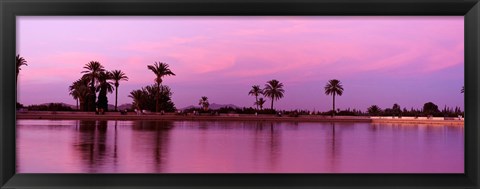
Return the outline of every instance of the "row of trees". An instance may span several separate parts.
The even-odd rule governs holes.
[[[267,82],[262,90],[259,85],[254,85],[248,94],[254,96],[256,100],[254,104],[258,107],[256,108],[259,109],[263,110],[263,106],[266,101],[264,98],[258,98],[259,95],[265,95],[263,96],[271,99],[271,105],[270,109],[274,110],[273,109],[273,105],[275,100],[278,100],[284,97],[284,93],[285,91],[283,88],[284,86],[285,85],[277,80],[274,79]]]
[[[115,111],[117,111],[118,93],[118,88],[121,81],[128,81],[126,74],[120,70],[107,71],[98,61],[91,61],[85,65],[82,77],[72,83],[69,87],[70,95],[77,101],[77,109],[84,111],[94,111],[98,108],[106,111],[108,107],[107,93],[116,92],[115,97]],[[162,84],[164,76],[176,76],[169,68],[168,64],[161,62],[156,62],[152,65],[146,67],[155,74],[155,84],[131,91],[129,97],[133,99],[134,106],[139,110],[144,109],[157,112],[162,111],[174,111],[175,107],[171,99],[172,93],[170,87]],[[429,102],[424,105],[423,110],[412,110],[401,109],[398,104],[394,104],[392,108],[387,108],[383,110],[377,106],[373,105],[367,109],[368,115],[399,115],[410,116],[422,114],[435,115],[444,114],[457,114],[461,113],[460,108],[456,107],[455,110],[446,107],[440,112],[434,103]],[[263,97],[257,98],[261,95],[271,99],[271,103],[270,110],[274,110],[274,101],[278,100],[284,97],[284,84],[274,79],[267,82],[262,90],[259,85],[254,85],[248,94],[256,97],[254,104],[257,110],[262,110],[266,101]],[[332,95],[333,99],[331,114],[334,116],[336,112],[335,105],[335,97],[343,94],[344,89],[340,81],[336,79],[333,79],[328,81],[324,88],[326,95]],[[18,54],[16,57],[16,73],[17,79],[22,66],[27,66],[27,61]],[[209,103],[207,97],[202,96],[199,103],[205,111],[208,110]],[[466,92],[464,86],[462,86],[460,93]],[[155,106],[149,103],[155,101]]]
[[[147,68],[152,71],[155,75],[154,84],[149,86],[143,87],[140,89],[131,91],[128,97],[133,98],[133,106],[138,110],[148,110],[154,112],[161,112],[166,111],[168,112],[175,111],[175,106],[171,99],[172,93],[170,88],[166,85],[162,85],[163,77],[168,76],[175,76],[175,74],[170,70],[169,65],[163,62],[156,62],[152,65],[148,65]],[[155,104],[150,103],[155,101]]]
[[[129,97],[133,99],[133,105],[135,109],[140,110],[147,110],[153,112],[158,110],[161,111],[171,112],[176,110],[174,104],[171,100],[172,93],[169,86],[163,85],[158,86],[155,84],[150,85],[140,89],[131,91]],[[157,103],[151,103],[159,101]],[[158,105],[159,109],[156,109]]]
[[[119,70],[107,71],[102,64],[96,61],[91,61],[83,67],[85,69],[81,78],[73,82],[69,87],[70,94],[77,102],[77,109],[84,111],[108,111],[108,102],[107,93],[113,93],[115,90],[115,111],[117,111],[118,105],[118,89],[121,81],[128,81],[128,76],[123,71]],[[155,83],[130,92],[129,97],[133,99],[133,105],[139,110],[146,110],[158,112],[161,111],[174,111],[175,109],[173,102],[171,100],[172,93],[170,87],[161,84],[164,76],[175,75],[169,68],[168,64],[156,61],[154,65],[149,65],[146,67],[155,74]],[[153,104],[150,102],[156,102]]]
[[[262,90],[259,85],[253,85],[251,89],[248,94],[254,96],[255,96],[255,101],[254,105],[256,105],[257,109],[263,110],[263,106],[265,102],[266,102],[264,98],[258,98],[259,95],[265,95],[263,96],[271,99],[271,105],[270,109],[273,110],[274,101],[283,98],[285,92],[283,88],[284,87],[283,83],[279,82],[279,81],[274,79],[267,82]],[[344,89],[340,81],[336,79],[333,79],[328,81],[324,88],[326,95],[332,95],[333,99],[332,116],[336,115],[335,114],[335,95],[342,96]]]
[[[120,70],[107,71],[102,64],[96,61],[91,61],[82,68],[86,69],[80,73],[84,73],[83,74],[80,79],[76,80],[69,87],[70,95],[76,100],[77,104],[77,109],[80,109],[82,111],[94,111],[98,110],[103,111],[108,111],[108,102],[107,93],[111,93],[115,90],[116,93],[115,98],[115,111],[117,111],[118,93],[118,88],[121,81],[128,81],[128,78],[124,72]],[[98,100],[97,97],[97,92],[98,94]]]
[[[422,109],[412,109],[408,110],[405,108],[401,109],[400,105],[395,103],[391,108],[382,109],[376,105],[370,106],[367,110],[368,115],[375,116],[400,116],[398,117],[405,116],[437,116],[452,117],[460,115],[464,115],[464,114],[459,107],[452,108],[444,106],[444,107],[441,111],[438,106],[432,102],[428,102],[424,104]]]

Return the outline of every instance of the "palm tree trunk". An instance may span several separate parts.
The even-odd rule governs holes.
[[[332,117],[335,116],[335,92],[333,95],[333,106],[332,113]]]
[[[259,107],[258,102],[258,95],[255,95],[256,99],[256,104],[255,102],[257,109],[257,111]]]
[[[85,101],[84,103],[85,100],[84,99],[80,99],[80,109],[78,110],[83,111],[84,111],[85,105]]]
[[[273,111],[273,108],[274,98],[272,97],[271,108]]]
[[[76,107],[78,111],[79,109],[79,101],[77,97],[76,102]]]
[[[160,93],[159,95],[160,91],[160,83],[157,82],[157,87],[156,102],[156,112],[159,112],[159,99]]]
[[[91,89],[92,95],[91,93],[92,98],[89,100],[94,101],[89,103],[92,103],[88,105],[93,105],[93,107],[89,107],[91,106],[88,107],[92,110],[89,110],[95,112],[96,110],[96,95],[94,83],[95,83],[95,79],[96,78],[92,77]]]
[[[333,102],[332,113],[332,117],[335,116],[335,93],[333,93]]]
[[[115,103],[115,111],[117,111],[117,105],[118,91],[118,87],[116,87],[115,92],[116,90]]]

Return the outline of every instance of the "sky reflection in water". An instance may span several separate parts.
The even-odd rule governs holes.
[[[315,123],[236,121],[91,121],[66,120],[17,120],[17,172],[22,173],[464,173],[464,126],[375,124],[365,123]]]

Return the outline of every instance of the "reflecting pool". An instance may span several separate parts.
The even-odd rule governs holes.
[[[23,120],[17,120],[17,172],[22,173],[464,173],[464,126],[416,125],[328,122],[278,122],[256,121],[99,121],[77,120]]]

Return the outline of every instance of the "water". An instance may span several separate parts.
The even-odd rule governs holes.
[[[17,172],[22,173],[464,173],[464,126],[378,124],[362,123],[315,123],[236,121],[91,121],[66,120],[17,120]]]

